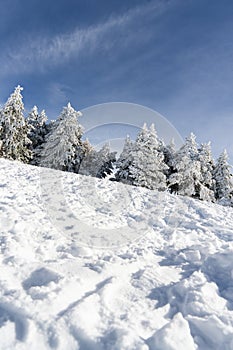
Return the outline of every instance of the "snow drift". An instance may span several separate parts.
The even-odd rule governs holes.
[[[233,209],[160,192],[156,192],[69,173],[62,173],[64,198],[56,194],[57,180],[61,173],[0,159],[0,225],[1,229],[0,312],[0,349],[55,349],[108,350],[201,349],[233,349]],[[69,212],[76,213],[80,227],[74,220]],[[47,177],[48,181],[41,181]]]

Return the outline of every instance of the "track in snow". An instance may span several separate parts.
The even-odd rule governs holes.
[[[43,174],[51,175],[51,186],[45,198],[47,184],[41,188],[41,169],[0,159],[0,225],[1,229],[0,320],[0,349],[77,349],[86,350],[179,349],[233,349],[233,209],[216,205],[128,186],[76,175],[57,172],[53,183],[54,171],[42,170]],[[65,194],[55,207],[56,218],[51,220],[51,209],[56,193],[56,181],[61,175]],[[68,216],[71,211],[76,217],[72,227]]]

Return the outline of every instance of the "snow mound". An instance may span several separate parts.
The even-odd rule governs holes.
[[[176,350],[178,346],[179,350],[195,350],[196,347],[190,332],[189,324],[183,317],[181,313],[177,313],[170,322],[163,327],[154,334],[149,341],[150,346],[152,349],[165,350]]]
[[[115,350],[198,349],[203,350],[221,349],[233,350],[233,209],[160,192],[151,191],[73,174],[56,172],[0,159],[0,265],[0,349],[48,349]],[[62,177],[63,196],[57,192]]]

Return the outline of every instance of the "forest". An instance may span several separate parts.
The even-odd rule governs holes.
[[[35,105],[25,117],[25,112],[21,86],[17,86],[0,111],[0,157],[12,160],[16,160],[33,165],[55,169],[100,178],[107,178],[112,181],[117,181],[128,185],[144,187],[151,190],[166,191],[179,195],[191,197],[210,202],[216,202],[223,205],[233,206],[233,185],[231,169],[225,149],[215,161],[212,155],[210,142],[198,144],[196,140],[196,136],[192,133],[186,138],[184,144],[177,150],[173,141],[166,145],[158,136],[154,125],[143,125],[135,140],[131,140],[129,136],[126,136],[124,147],[118,158],[106,143],[100,150],[96,150],[89,141],[83,138],[84,130],[78,119],[83,113],[74,109],[69,103],[64,107],[56,120],[49,121],[43,109],[40,113]]]

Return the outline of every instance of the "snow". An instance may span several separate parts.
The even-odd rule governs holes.
[[[190,332],[189,324],[183,317],[181,313],[177,313],[170,322],[163,327],[154,334],[149,341],[151,348],[161,350],[173,350],[177,349],[177,347],[181,350],[188,350],[186,349],[195,350],[196,347]]]
[[[0,265],[0,350],[40,349],[123,350],[219,349],[224,350],[233,349],[233,209],[161,192],[152,191],[103,180],[26,165],[0,159],[0,238],[1,246]],[[65,196],[58,192],[61,181]]]

